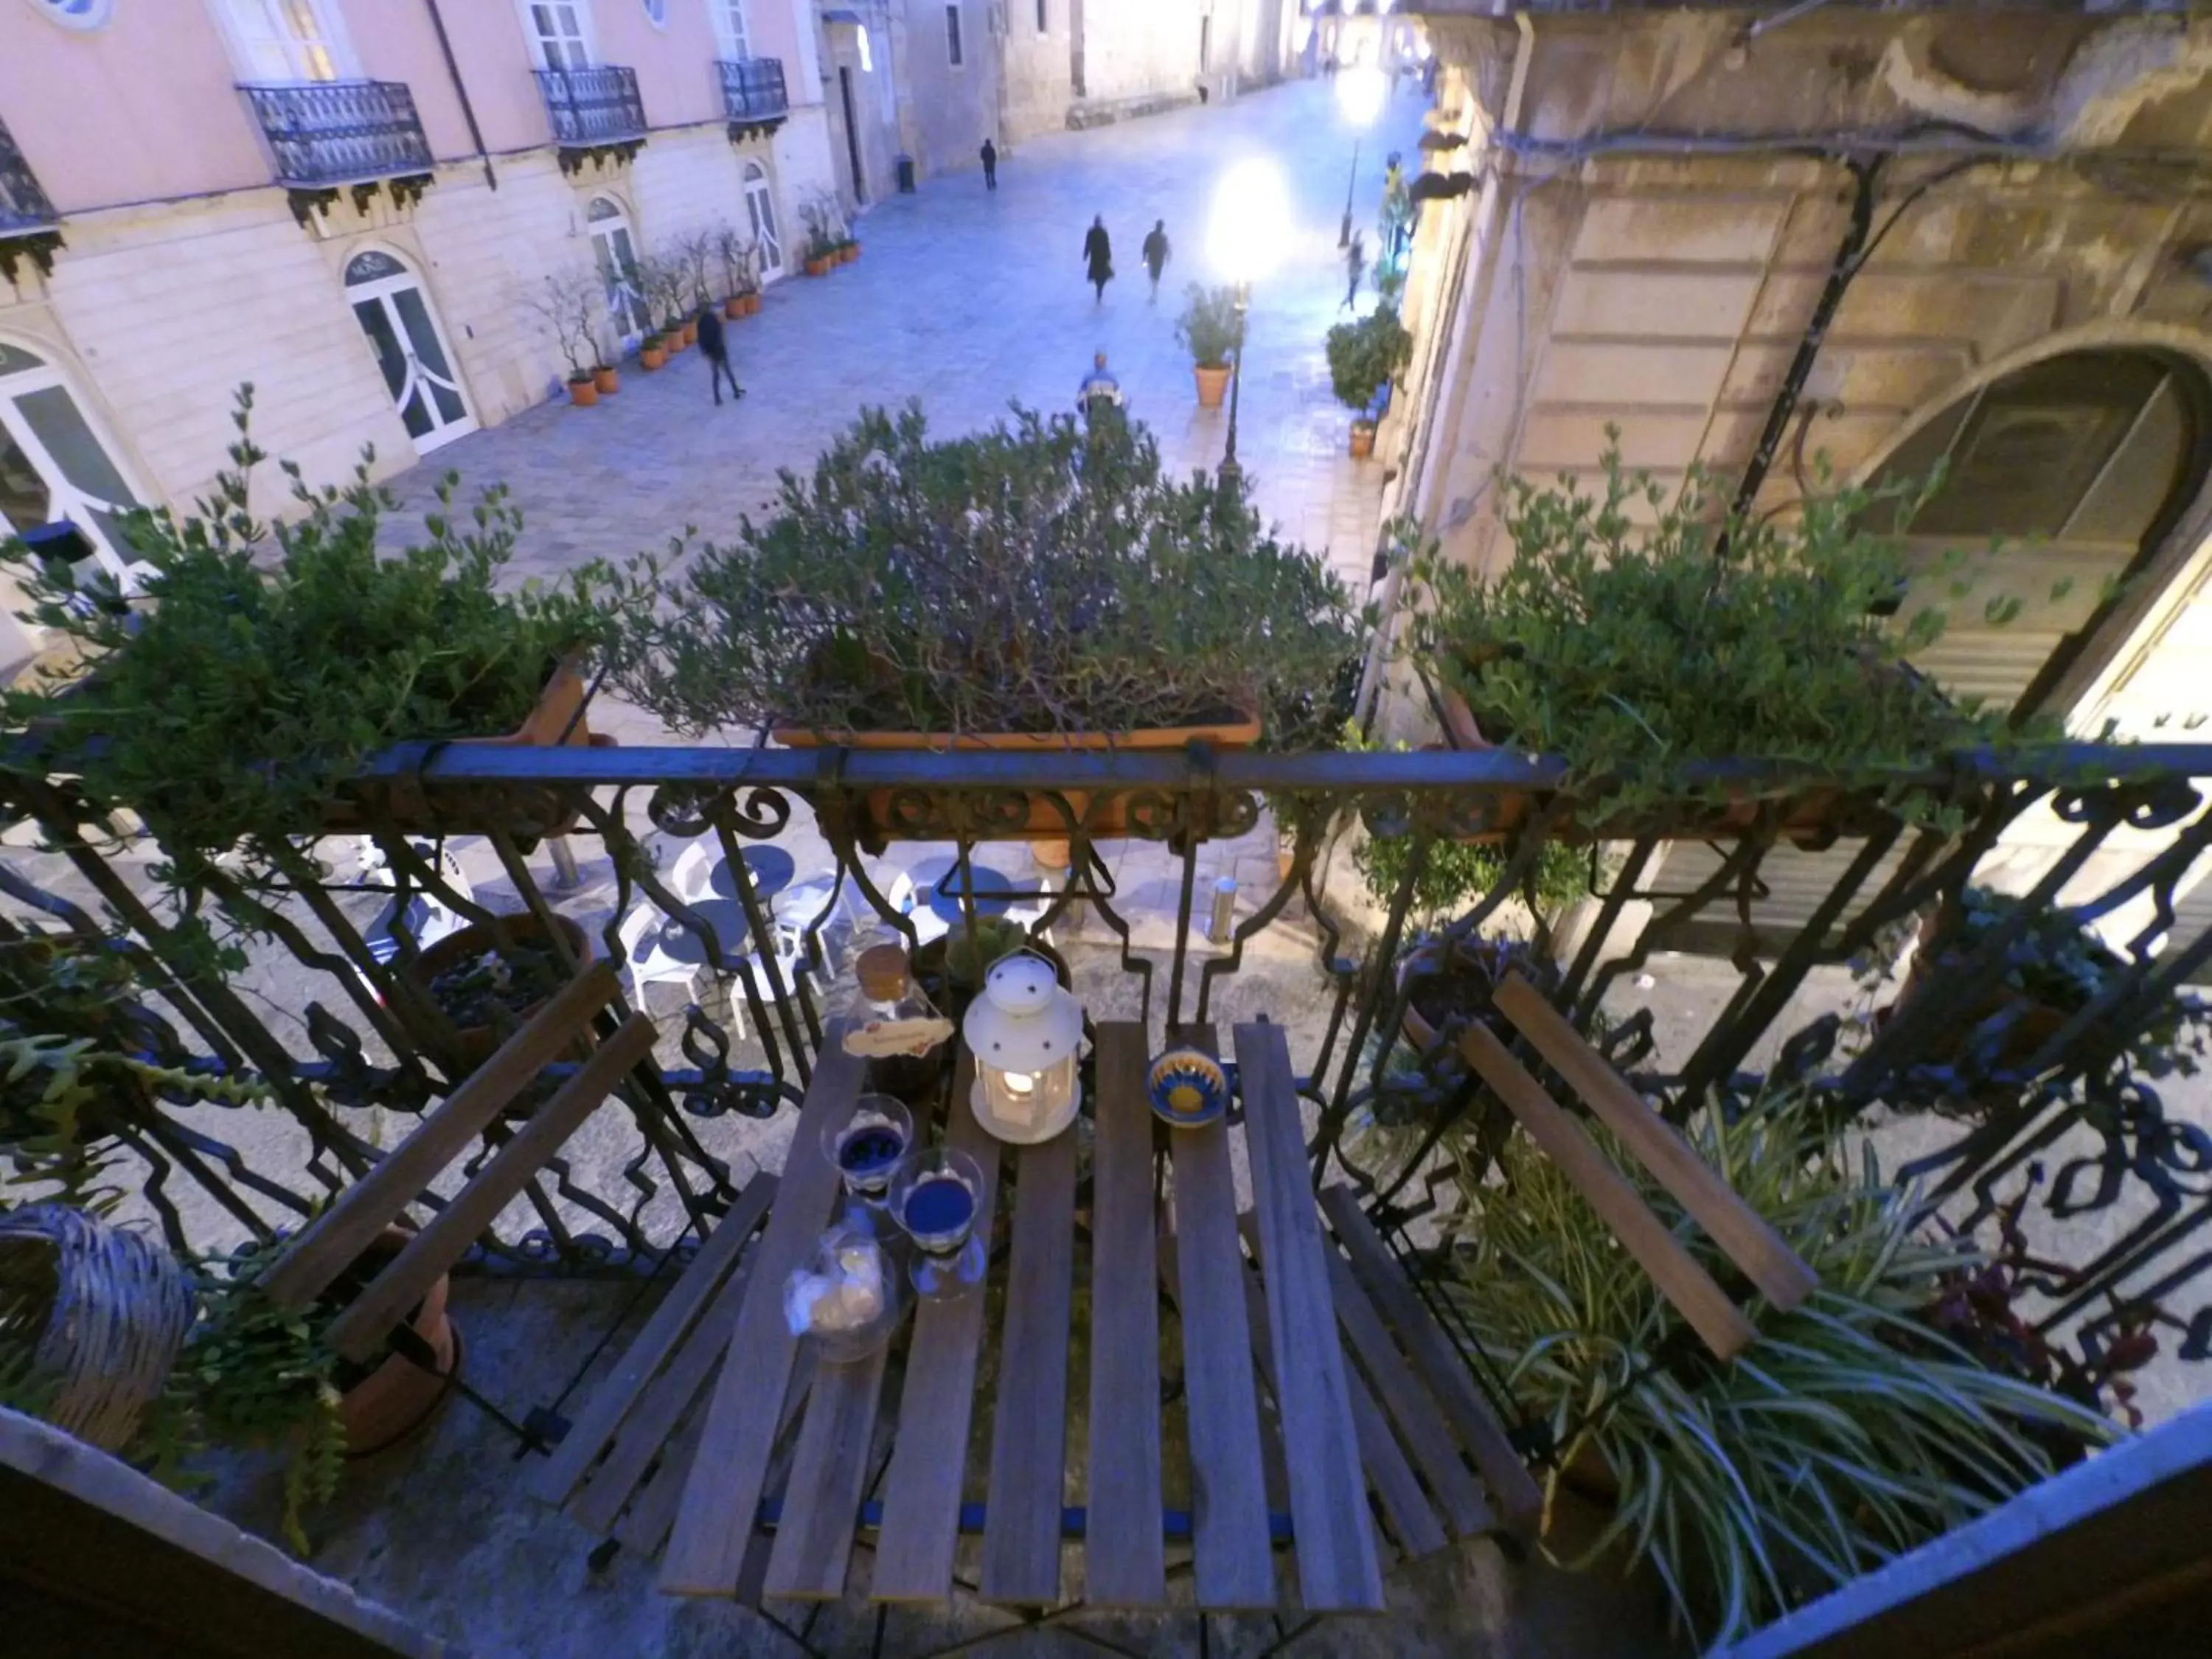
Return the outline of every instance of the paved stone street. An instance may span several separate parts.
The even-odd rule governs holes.
[[[1264,153],[1281,167],[1296,219],[1283,271],[1255,289],[1239,423],[1239,452],[1263,512],[1364,590],[1383,467],[1347,456],[1348,415],[1330,392],[1322,340],[1345,293],[1337,238],[1352,146],[1324,82],[1300,82],[1219,106],[1029,142],[1001,163],[998,191],[987,194],[978,172],[925,180],[918,195],[892,198],[858,221],[864,257],[819,280],[797,276],[771,286],[759,315],[730,325],[734,364],[750,395],[736,406],[712,407],[705,362],[692,350],[653,374],[625,364],[621,393],[587,410],[558,401],[441,449],[397,483],[404,501],[420,507],[440,473],[456,469],[471,485],[505,480],[528,517],[520,565],[537,573],[659,546],[688,525],[713,538],[769,500],[779,467],[805,468],[864,405],[921,398],[935,429],[947,435],[989,424],[1013,398],[1044,410],[1066,410],[1095,349],[1106,349],[1134,416],[1151,426],[1176,469],[1216,465],[1226,432],[1226,412],[1198,410],[1188,357],[1174,336],[1184,284],[1219,280],[1206,264],[1206,221],[1216,177],[1237,157]],[[1355,222],[1372,248],[1387,152],[1413,154],[1422,105],[1409,82],[1361,147]],[[1119,275],[1095,306],[1079,252],[1093,214],[1105,216]],[[1174,252],[1157,306],[1149,303],[1139,246],[1155,218],[1164,218]]]

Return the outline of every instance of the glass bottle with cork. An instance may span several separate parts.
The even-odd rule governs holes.
[[[939,1085],[943,1070],[940,1050],[954,1033],[953,1023],[944,1018],[915,980],[904,946],[893,939],[867,944],[855,954],[852,976],[832,1003],[831,1013],[842,1015],[848,1022],[842,1042],[846,1053],[867,1060],[869,1089],[888,1094],[912,1106],[923,1103]]]

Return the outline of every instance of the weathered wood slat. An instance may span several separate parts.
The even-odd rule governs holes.
[[[608,1376],[604,1378],[552,1455],[537,1463],[529,1475],[529,1492],[541,1501],[557,1506],[565,1501],[680,1343],[684,1343],[737,1262],[740,1252],[765,1212],[777,1185],[775,1176],[763,1175],[750,1182],[709,1235]]]
[[[1814,1272],[1695,1150],[1676,1128],[1651,1109],[1621,1076],[1525,978],[1515,972],[1498,988],[1494,1000],[1552,1066],[1777,1307],[1786,1310],[1798,1305],[1818,1285]]]
[[[1634,1191],[1632,1185],[1486,1026],[1473,1023],[1460,1038],[1461,1053],[1511,1110],[1538,1146],[1559,1168],[1717,1357],[1730,1359],[1754,1340],[1756,1328]]]
[[[917,1310],[899,1409],[899,1431],[884,1480],[884,1505],[872,1575],[872,1596],[887,1601],[944,1601],[950,1597],[988,1297],[981,1291],[951,1301],[924,1301]],[[995,1212],[1000,1144],[982,1128],[966,1103],[973,1077],[973,1060],[963,1049],[955,1075],[945,1142],[974,1158],[984,1179],[974,1224],[975,1237],[990,1239]]]
[[[1022,1605],[1048,1605],[1059,1600],[1073,1278],[1076,1148],[1073,1130],[1019,1153],[980,1582],[983,1600]]]
[[[1163,1533],[1158,1302],[1155,1256],[1156,1215],[1153,1200],[1153,1121],[1146,1089],[1148,1059],[1145,1028],[1134,1023],[1107,1023],[1097,1026],[1096,1132],[1093,1174],[1087,1528],[1085,1537],[1085,1601],[1100,1607],[1158,1607],[1167,1599]]]
[[[703,1407],[694,1413],[671,1440],[657,1469],[614,1527],[614,1535],[625,1546],[648,1556],[659,1549],[673,1523],[708,1415]],[[811,1350],[802,1346],[793,1368],[778,1416],[774,1443],[781,1448],[772,1458],[763,1495],[779,1498],[790,1460],[792,1431],[811,1390],[814,1366]],[[748,1605],[757,1604],[760,1580],[765,1575],[769,1534],[756,1529],[750,1540],[747,1561],[752,1571],[750,1595],[746,1593],[747,1581],[741,1571],[738,1599]],[[716,1353],[714,1363],[719,1367],[725,1354]]]
[[[868,1466],[888,1355],[888,1345],[866,1358],[845,1363],[818,1362],[763,1583],[763,1595],[786,1599],[833,1600],[842,1596]]]
[[[1543,1511],[1543,1492],[1474,1386],[1463,1359],[1419,1300],[1348,1187],[1325,1188],[1320,1200],[1364,1290],[1393,1328],[1476,1465],[1511,1534],[1525,1540],[1534,1538]]]
[[[777,1293],[747,1297],[708,1407],[707,1422],[685,1486],[659,1582],[671,1593],[727,1597],[734,1589],[755,1522],[776,1433],[781,1404],[799,1346],[785,1322],[780,1288],[811,1255],[841,1187],[836,1170],[819,1151],[823,1136],[850,1119],[865,1072],[865,1061],[842,1052],[842,1024],[830,1021],[792,1141],[793,1152],[753,1261],[754,1280]]]
[[[1323,1234],[1307,1170],[1297,1095],[1283,1027],[1252,1023],[1235,1029],[1264,1281],[1278,1386],[1276,1396],[1287,1452],[1301,1601],[1311,1611],[1382,1610],[1384,1597],[1337,1319],[1331,1296]]]
[[[259,1285],[279,1308],[302,1310],[356,1261],[375,1239],[539,1073],[573,1042],[595,1013],[615,998],[619,986],[612,966],[599,961],[566,986],[371,1170],[308,1224],[262,1275]]]
[[[1275,1587],[1248,1311],[1243,1293],[1244,1262],[1237,1236],[1234,1184],[1225,1125],[1218,1121],[1199,1127],[1170,1130],[1176,1258],[1192,1484],[1196,1600],[1207,1609],[1266,1608],[1274,1604]]]
[[[380,1352],[388,1334],[568,1139],[599,1106],[630,1069],[650,1054],[657,1035],[653,1022],[642,1013],[634,1015],[586,1060],[431,1220],[416,1233],[398,1255],[334,1321],[327,1335],[331,1346],[344,1358],[361,1363]]]

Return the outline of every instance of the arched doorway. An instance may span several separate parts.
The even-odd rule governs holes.
[[[477,428],[443,336],[417,276],[397,256],[376,248],[356,253],[344,269],[348,299],[374,352],[397,410],[419,453],[426,453]]]
[[[133,562],[122,530],[121,517],[140,503],[108,444],[60,369],[26,348],[0,341],[0,537],[65,520],[74,523],[91,544],[100,567],[128,591],[135,588]]]
[[[2204,378],[2193,366],[2159,353],[2131,349],[2069,351],[2023,367],[1959,400],[1911,435],[1877,471],[1876,483],[1918,482],[1944,467],[1942,485],[1906,522],[1896,525],[1917,575],[1905,611],[1931,604],[1948,610],[1946,633],[1915,660],[1950,693],[1996,706],[2067,714],[2064,695],[2117,588],[2149,562],[2204,481],[2212,434]],[[2002,626],[1989,620],[1984,606],[1996,597],[2018,600],[2019,613]],[[1954,582],[1973,582],[1963,600],[1954,598]]]
[[[784,275],[781,242],[775,210],[773,190],[766,171],[758,161],[747,161],[744,169],[744,192],[751,234],[759,251],[761,279],[764,283]]]
[[[608,311],[624,350],[635,349],[647,327],[647,309],[638,283],[638,265],[634,233],[623,209],[612,198],[595,196],[587,206],[586,218],[598,271],[605,291]]]

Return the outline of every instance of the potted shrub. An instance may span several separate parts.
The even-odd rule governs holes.
[[[1755,1297],[1747,1308],[1759,1340],[1733,1364],[1714,1360],[1555,1163],[1520,1133],[1504,1138],[1491,1178],[1462,1180],[1459,1207],[1445,1218],[1444,1289],[1516,1401],[1553,1432],[1548,1497],[1577,1488],[1612,1508],[1610,1524],[1573,1565],[1603,1557],[1622,1570],[1649,1561],[1698,1651],[1724,1649],[1747,1632],[2002,1504],[2052,1473],[2050,1434],[2097,1446],[2118,1437],[2114,1424],[2075,1401],[1984,1364],[1925,1316],[1979,1258],[1972,1242],[1923,1234],[1914,1195],[1881,1179],[1871,1150],[1831,1140],[1816,1103],[1771,1096],[1735,1121],[1704,1113],[1690,1127],[1695,1150],[1819,1275],[1819,1289],[1786,1314]],[[1724,1284],[1736,1271],[1674,1199],[1600,1124],[1585,1124],[1676,1240]],[[1449,1131],[1463,1164],[1474,1129]]]
[[[666,360],[666,348],[664,337],[658,331],[647,332],[642,337],[640,352],[640,365],[648,372],[661,369]]]
[[[678,243],[687,287],[685,311],[687,342],[696,342],[698,314],[714,305],[713,276],[720,255],[715,231],[702,228],[681,236]]]
[[[619,392],[619,376],[617,368],[612,364],[601,361],[595,363],[592,371],[595,390],[602,396],[611,395]]]
[[[594,956],[587,934],[574,920],[558,915],[552,918],[568,952],[564,959],[534,912],[501,914],[492,921],[471,923],[441,938],[404,963],[403,971],[451,1021],[459,1034],[461,1059],[471,1066],[481,1063],[574,975],[568,962],[587,963]]]
[[[257,1285],[283,1241],[258,1242],[205,1259],[193,1273],[200,1316],[179,1356],[149,1431],[149,1447],[162,1471],[173,1475],[181,1459],[210,1443],[280,1450],[286,1455],[282,1530],[295,1553],[309,1553],[303,1511],[335,1496],[346,1458],[370,1455],[410,1435],[427,1421],[449,1392],[459,1349],[459,1336],[447,1312],[448,1280],[442,1275],[405,1322],[431,1350],[439,1376],[394,1354],[361,1364],[343,1360],[327,1343],[328,1328],[337,1315],[407,1243],[409,1234],[389,1229],[304,1314],[279,1310]]]
[[[1358,622],[1340,584],[1305,550],[1275,541],[1238,488],[1203,474],[1181,480],[1163,472],[1157,446],[1139,425],[1021,412],[985,433],[933,443],[916,405],[896,416],[871,410],[820,458],[810,479],[785,471],[773,518],[741,520],[733,542],[699,548],[674,591],[664,593],[653,559],[633,564],[621,630],[619,683],[678,731],[769,726],[781,743],[915,750],[1245,746],[1267,733],[1267,719],[1304,689],[1333,683],[1359,647]],[[994,830],[992,839],[1066,839],[1071,827],[1039,796],[1026,823]],[[1094,837],[1124,832],[1127,803],[1119,796],[1073,803]],[[885,791],[866,803],[865,832],[875,842],[909,833]]]
[[[598,362],[598,341],[605,306],[604,292],[595,270],[586,268],[545,275],[540,286],[530,291],[530,305],[548,325],[568,368],[567,386],[573,404],[582,408],[595,405],[602,391],[614,391],[612,384],[601,385],[599,376],[613,373]]]
[[[1921,1061],[1944,1066],[1970,1080],[1992,1072],[2017,1073],[2065,1025],[2130,970],[2124,960],[2067,909],[2055,906],[2037,912],[2008,949],[2002,982],[1947,1023],[1948,1034]],[[1895,1010],[1976,955],[1994,931],[2021,912],[2020,898],[1972,884],[1963,890],[1955,911],[1931,915],[1919,925],[1917,946],[1894,1007],[1876,1011],[1874,1024],[1878,1030]],[[2191,994],[2179,994],[2161,1006],[2147,1025],[2125,1041],[2118,1056],[2129,1075],[2154,1079],[2193,1076],[2212,1036],[2212,1004]],[[2079,1040],[2093,1048],[2102,1038],[2094,1023]]]
[[[724,304],[725,318],[733,319],[754,313],[759,307],[758,246],[752,240],[741,235],[733,227],[725,224],[716,234],[716,248],[723,267],[726,294]]]
[[[1240,343],[1242,321],[1233,286],[1223,285],[1209,289],[1195,283],[1188,285],[1185,307],[1177,325],[1177,337],[1192,355],[1199,404],[1201,408],[1218,409],[1222,405],[1231,371],[1231,362]]]
[[[143,601],[91,604],[17,542],[1,550],[43,624],[70,638],[88,671],[0,693],[0,718],[40,734],[48,770],[73,775],[96,811],[133,810],[168,854],[163,878],[187,891],[219,890],[241,877],[214,860],[235,850],[246,873],[301,867],[294,840],[359,825],[369,805],[405,829],[429,814],[416,787],[360,782],[364,759],[408,739],[541,744],[590,742],[580,665],[609,629],[596,597],[604,578],[589,568],[552,585],[503,585],[520,520],[500,488],[486,491],[469,519],[455,510],[458,479],[445,479],[422,539],[395,558],[380,554],[379,531],[392,498],[369,481],[366,459],[347,489],[309,489],[288,466],[300,515],[289,523],[264,524],[248,512],[248,474],[265,456],[250,440],[251,388],[240,392],[230,466],[192,515],[140,510],[125,526],[133,555],[153,568]],[[444,833],[489,827],[466,809],[434,820]],[[487,799],[471,809],[481,816],[532,810]],[[517,815],[503,825],[523,836],[552,832]]]
[[[1624,469],[1616,447],[1602,456],[1603,489],[1591,495],[1569,478],[1547,487],[1504,480],[1502,517],[1512,549],[1510,565],[1492,580],[1440,558],[1433,544],[1413,556],[1410,648],[1421,676],[1437,689],[1454,742],[1463,747],[1505,744],[1563,760],[1577,805],[1573,831],[1709,836],[1749,823],[1765,799],[1784,832],[1819,844],[1865,814],[1865,793],[1905,772],[1926,771],[1955,745],[2041,737],[2047,727],[2031,722],[2008,732],[2001,714],[1952,705],[1911,669],[1906,659],[1941,634],[1941,610],[1891,617],[1906,575],[1899,546],[1869,524],[1877,498],[1852,489],[1815,492],[1794,520],[1732,514],[1723,487],[1695,469],[1673,497],[1646,473]],[[1745,760],[1774,763],[1796,775],[1784,783],[1686,781],[1686,767]],[[1887,804],[1919,821],[1958,823],[1960,801],[1920,788]],[[1498,803],[1493,831],[1517,823],[1528,802],[1511,797]]]
[[[1353,411],[1350,453],[1356,458],[1371,454],[1376,428],[1376,405],[1380,394],[1410,360],[1413,338],[1393,308],[1379,306],[1365,318],[1333,326],[1327,336],[1326,351],[1334,392],[1340,402]]]

